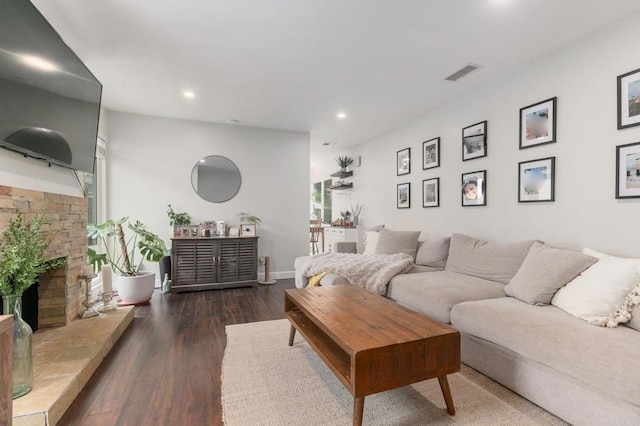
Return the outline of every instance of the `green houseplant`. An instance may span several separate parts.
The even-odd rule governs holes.
[[[237,214],[239,215],[241,224],[255,224],[257,225],[261,223],[261,219],[258,217],[250,213],[241,212]]]
[[[191,218],[189,214],[185,212],[181,212],[179,213],[175,212],[171,205],[172,204],[168,204],[167,215],[169,219],[171,226],[190,225],[191,223]]]
[[[341,171],[345,172],[347,167],[352,164],[354,160],[348,156],[339,156],[335,159],[337,163],[341,169]]]
[[[88,249],[88,263],[93,265],[95,270],[100,270],[104,264],[108,264],[115,273],[119,274],[117,281],[118,285],[118,292],[122,304],[132,304],[145,303],[151,298],[155,285],[155,272],[140,271],[142,259],[153,262],[157,262],[164,256],[167,251],[166,243],[157,235],[148,230],[139,220],[131,224],[126,216],[116,221],[109,220],[101,224],[87,226],[87,237],[99,239],[105,248],[105,253],[98,253],[92,249]],[[127,238],[124,231],[124,223],[133,234]],[[142,258],[139,262],[135,260],[138,251]]]
[[[3,314],[14,315],[13,332],[13,399],[29,393],[33,386],[32,331],[30,327],[22,318],[22,295],[27,288],[36,283],[39,275],[51,269],[65,266],[65,259],[47,260],[45,254],[50,242],[46,235],[42,232],[42,225],[45,223],[38,214],[34,216],[32,223],[25,223],[22,213],[18,212],[16,218],[10,220],[8,227],[3,233],[3,238],[0,242],[0,290],[3,300]]]

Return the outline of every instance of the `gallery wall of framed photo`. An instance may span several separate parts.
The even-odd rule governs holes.
[[[422,240],[460,232],[485,238],[509,241],[534,238],[565,247],[588,247],[621,255],[640,256],[640,240],[628,232],[640,209],[640,183],[640,105],[640,60],[627,52],[635,50],[634,40],[640,38],[640,17],[633,17],[543,58],[509,75],[459,95],[423,116],[358,146],[357,150],[366,154],[360,174],[359,198],[367,207],[366,224],[383,224],[393,229],[422,231]]]

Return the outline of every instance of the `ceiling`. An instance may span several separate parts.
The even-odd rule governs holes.
[[[32,0],[70,46],[103,84],[103,105],[110,110],[195,120],[253,126],[310,132],[313,145],[328,142],[342,146],[363,142],[425,113],[450,99],[504,75],[640,10],[638,0],[347,0],[91,0]],[[471,62],[483,67],[454,83],[443,79]],[[182,96],[185,89],[196,93],[192,100]],[[338,112],[346,112],[346,119],[337,119]]]

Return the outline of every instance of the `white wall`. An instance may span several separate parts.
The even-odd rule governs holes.
[[[384,223],[391,229],[420,229],[424,239],[460,232],[493,240],[543,239],[550,244],[574,248],[588,247],[621,255],[640,256],[640,240],[638,232],[640,200],[615,200],[615,145],[640,141],[640,127],[618,131],[616,127],[616,76],[640,67],[640,58],[635,54],[640,36],[640,15],[636,15],[551,55],[534,62],[516,73],[451,102],[401,127],[341,154],[362,155],[362,164],[354,177],[354,195],[366,204],[363,217],[369,225]],[[519,109],[554,96],[558,97],[557,143],[519,151]],[[556,156],[556,202],[519,204],[517,200],[517,162],[542,158]],[[461,128],[488,119],[488,157],[465,162],[461,161]],[[461,208],[461,173],[487,169],[487,207]],[[441,136],[441,167],[423,172],[421,153],[422,141]],[[440,176],[441,208],[422,209],[422,179]],[[396,151],[411,146],[411,175],[397,177],[395,169]],[[396,184],[411,181],[411,209],[396,210]]]
[[[171,232],[166,212],[168,203],[178,212],[186,211],[191,215],[194,223],[210,220],[230,220],[232,225],[239,225],[238,212],[250,212],[261,218],[263,223],[258,227],[260,256],[270,256],[275,279],[292,275],[294,258],[308,253],[308,187],[309,165],[309,133],[303,133],[154,117],[129,113],[109,112],[108,139],[108,217],[116,219],[125,216],[141,221],[168,242]],[[191,172],[197,161],[209,155],[223,155],[237,164],[242,176],[241,188],[233,199],[224,203],[212,203],[204,200],[195,193],[191,184]],[[157,265],[148,265],[149,269],[156,270]]]

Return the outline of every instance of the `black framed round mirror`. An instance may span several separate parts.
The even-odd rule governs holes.
[[[239,190],[241,185],[241,175],[239,170],[235,163],[224,156],[212,155],[204,158],[198,161],[193,168],[191,176],[192,185],[197,194],[202,198],[210,202],[219,203],[225,202],[233,198]]]

